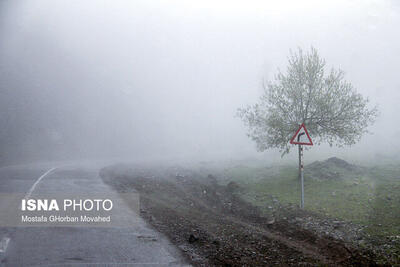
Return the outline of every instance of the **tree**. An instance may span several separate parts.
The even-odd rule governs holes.
[[[248,128],[248,136],[257,143],[257,148],[260,152],[270,148],[277,148],[282,152],[282,156],[289,152],[290,148],[289,143],[290,138],[298,128],[300,124],[304,123],[313,139],[313,143],[320,144],[326,141],[330,146],[335,145],[340,147],[354,144],[359,141],[362,135],[367,132],[367,128],[375,121],[378,112],[376,107],[368,108],[369,100],[357,92],[351,83],[344,80],[344,71],[332,69],[327,74],[325,60],[321,58],[315,48],[305,53],[299,48],[296,54],[291,51],[288,61],[288,65],[286,73],[279,71],[274,80],[269,82],[263,82],[264,91],[258,102],[254,105],[238,109],[238,115]]]

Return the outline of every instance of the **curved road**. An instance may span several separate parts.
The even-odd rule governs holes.
[[[126,220],[130,220],[129,226],[119,227],[90,227],[86,226],[58,227],[43,226],[37,227],[22,227],[0,226],[0,266],[136,266],[187,266],[178,250],[172,245],[160,234],[152,229],[134,212],[127,206],[126,202],[118,200],[118,196],[106,185],[102,181],[98,174],[99,168],[91,166],[66,165],[56,166],[49,164],[36,165],[12,166],[0,168],[0,194],[7,193],[17,193],[34,198],[35,195],[51,193],[52,194],[76,193],[83,194],[87,193],[99,195],[115,195],[116,201],[113,209]],[[9,203],[0,203],[0,205],[9,205]]]

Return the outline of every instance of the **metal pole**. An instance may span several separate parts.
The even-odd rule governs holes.
[[[299,146],[300,156],[300,171],[301,189],[301,206],[300,204],[301,209],[304,209],[304,177],[303,172],[304,174],[303,157],[303,148],[300,144]]]
[[[300,172],[301,174],[301,145],[298,145],[298,155],[299,159],[298,168],[299,178],[298,176],[299,180],[301,176]]]

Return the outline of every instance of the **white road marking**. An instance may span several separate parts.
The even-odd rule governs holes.
[[[47,171],[41,176],[37,179],[37,180],[32,186],[25,196],[25,199],[29,198],[37,185],[43,178],[51,172],[57,168],[52,168]]]
[[[0,242],[0,253],[5,253],[9,242],[10,240],[10,238],[6,237],[4,237]]]
[[[41,176],[40,176],[30,189],[25,196],[25,199],[29,198],[37,185],[43,178],[51,172],[57,168],[52,168],[47,171]],[[5,253],[7,249],[8,245],[10,241],[10,238],[6,237],[5,237],[1,239],[0,244],[0,253]]]

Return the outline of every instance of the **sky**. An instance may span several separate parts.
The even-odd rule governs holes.
[[[400,4],[394,0],[368,1],[166,1],[136,1],[106,0],[76,1],[69,0],[11,1],[5,0],[0,3],[0,54],[1,130],[3,157],[43,157],[52,158],[75,157],[183,157],[203,159],[214,157],[236,158],[254,156],[281,158],[278,151],[256,152],[255,145],[247,138],[244,124],[235,116],[237,108],[255,103],[262,92],[262,80],[272,80],[278,69],[285,70],[290,50],[316,48],[330,67],[341,68],[346,74],[345,78],[349,81],[381,111],[378,120],[370,129],[372,133],[363,137],[360,143],[350,148],[337,149],[324,146],[311,148],[310,153],[314,157],[337,155],[374,156],[399,152],[400,81],[398,77],[400,57],[399,49]]]

